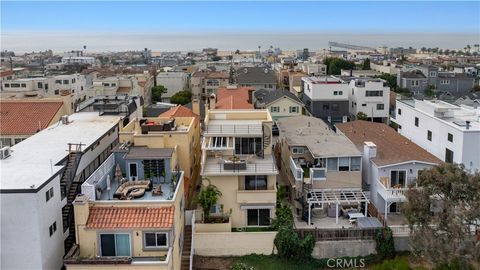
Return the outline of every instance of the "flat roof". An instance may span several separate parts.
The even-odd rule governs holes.
[[[277,122],[280,132],[280,136],[285,138],[289,146],[306,146],[314,157],[331,157],[354,156],[360,156],[361,152],[356,147],[346,136],[336,133],[321,119],[302,115],[293,117],[281,118]]]
[[[302,77],[303,80],[310,83],[315,84],[336,84],[347,83],[339,78],[332,76],[321,76],[319,77]]]
[[[69,115],[69,124],[65,125],[58,122],[23,141],[13,146],[11,156],[0,161],[1,172],[0,173],[0,190],[29,189],[36,189],[42,185],[61,170],[65,166],[56,164],[64,159],[67,155],[68,143],[81,143],[86,145],[82,149],[89,147],[112,128],[118,124],[120,117],[109,115],[99,116],[99,112],[82,112]]]

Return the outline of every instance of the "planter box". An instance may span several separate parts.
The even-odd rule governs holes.
[[[195,232],[231,232],[231,220],[230,218],[228,223],[196,223],[195,226]]]

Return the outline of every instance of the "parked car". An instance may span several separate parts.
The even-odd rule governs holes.
[[[279,129],[277,125],[276,124],[275,122],[274,125],[272,127],[272,135],[275,136],[279,136]]]

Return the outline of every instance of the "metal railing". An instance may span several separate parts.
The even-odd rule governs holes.
[[[211,125],[207,125],[205,131],[206,134],[263,134],[262,126],[261,124],[247,125],[249,124],[229,125],[219,125],[213,124]]]
[[[189,262],[189,270],[191,270],[193,269],[193,265],[194,247],[194,241],[195,223],[195,211],[193,211],[191,221],[192,234],[191,237],[191,246]]]
[[[333,229],[320,229],[314,228],[316,229],[296,229],[302,239],[310,234],[314,236],[316,241],[321,241],[344,240],[370,240],[375,239],[376,234],[379,228],[347,228],[341,229],[343,228]]]
[[[214,173],[226,173],[224,174],[231,173],[277,173],[277,169],[275,164],[272,159],[272,163],[256,163],[242,162],[222,163],[209,164],[208,162],[204,165],[203,174]]]

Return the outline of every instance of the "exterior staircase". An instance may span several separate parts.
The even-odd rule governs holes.
[[[184,229],[184,235],[183,246],[181,264],[181,270],[189,270],[190,268],[190,257],[191,253],[192,237],[192,226],[190,225],[186,225]]]

